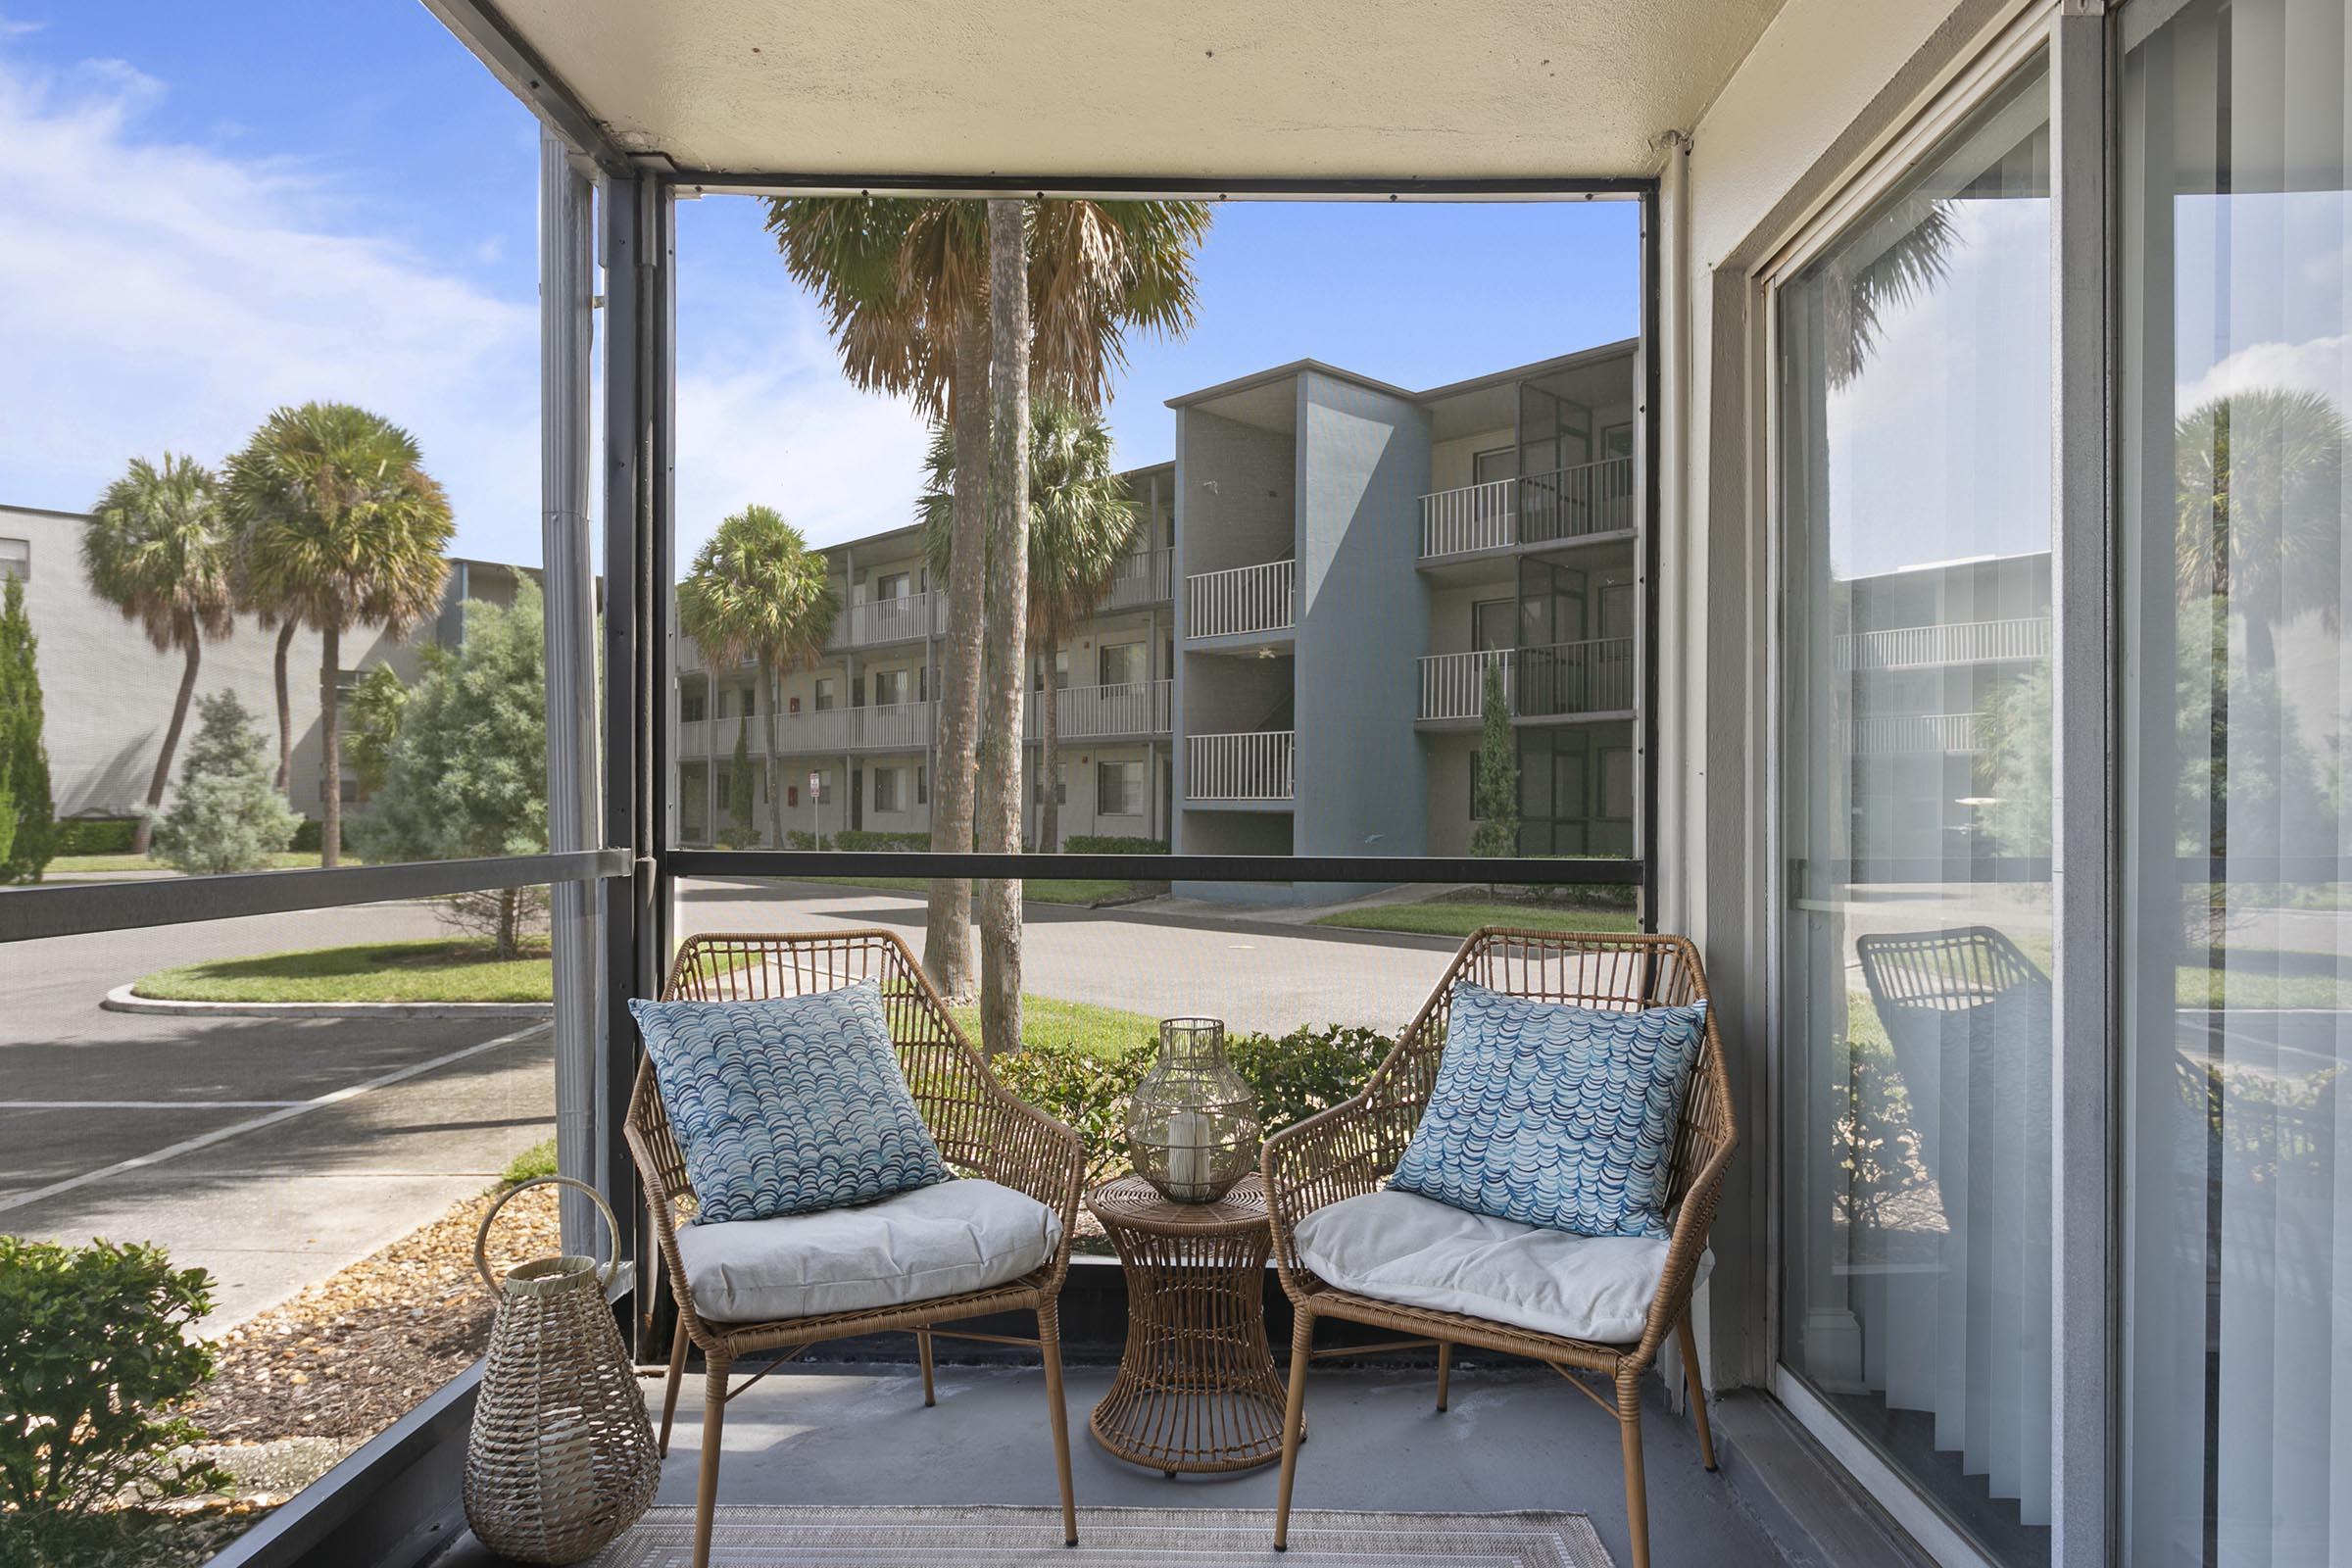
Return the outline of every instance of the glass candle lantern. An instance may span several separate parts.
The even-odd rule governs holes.
[[[1208,1202],[1219,1199],[1255,1165],[1262,1142],[1253,1090],[1226,1058],[1224,1023],[1220,1019],[1182,1017],[1161,1020],[1158,1057],[1133,1094],[1126,1125],[1133,1168],[1167,1199],[1183,1202]]]

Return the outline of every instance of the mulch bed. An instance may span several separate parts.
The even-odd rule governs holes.
[[[495,1193],[454,1205],[438,1219],[219,1337],[217,1374],[192,1418],[220,1444],[244,1446],[290,1438],[330,1438],[345,1452],[385,1429],[483,1354],[494,1308],[471,1258],[476,1230]],[[491,1235],[491,1264],[498,1270],[560,1250],[556,1188],[526,1192],[504,1209]]]

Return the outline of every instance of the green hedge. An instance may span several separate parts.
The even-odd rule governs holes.
[[[835,849],[846,852],[890,852],[903,853],[927,851],[931,844],[927,833],[880,832],[861,830],[846,830],[833,836],[832,844]]]
[[[1094,835],[1073,835],[1064,840],[1063,853],[1078,855],[1168,855],[1170,846],[1166,841],[1140,837]]]
[[[1011,1091],[1071,1126],[1086,1144],[1090,1186],[1112,1179],[1129,1169],[1124,1126],[1129,1099],[1155,1059],[1156,1044],[1147,1037],[1122,1056],[1070,1049],[1029,1047],[992,1063]],[[1256,1093],[1259,1120],[1269,1136],[1357,1093],[1394,1045],[1394,1040],[1371,1029],[1337,1025],[1296,1030],[1285,1035],[1240,1034],[1228,1036],[1228,1056]]]
[[[133,845],[137,822],[135,817],[77,816],[58,820],[55,825],[54,854],[58,856],[119,855],[130,853]]]
[[[788,848],[799,851],[830,850],[834,847],[832,837],[826,836],[821,838],[806,830],[787,830],[786,843]]]
[[[293,852],[318,853],[322,850],[322,823],[318,820],[305,817],[300,823],[290,848]]]

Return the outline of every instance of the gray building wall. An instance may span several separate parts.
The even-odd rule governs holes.
[[[1429,417],[1416,404],[1353,382],[1310,372],[1300,376],[1298,402],[1298,621],[1296,671],[1298,705],[1297,799],[1313,807],[1299,813],[1295,852],[1303,855],[1425,855],[1428,794],[1424,751],[1414,729],[1419,655],[1428,648],[1428,592],[1418,572],[1420,497],[1431,488]]]
[[[36,638],[55,812],[60,816],[125,814],[142,806],[184,667],[180,652],[156,650],[142,629],[89,590],[78,554],[87,517],[80,514],[0,506],[0,538],[24,540],[30,557],[24,600]],[[346,634],[341,644],[348,671],[390,662],[407,680],[418,673],[422,647],[438,637],[454,643],[462,632],[462,590],[509,603],[517,567],[455,561],[443,612],[402,642],[372,630]],[[231,690],[251,714],[268,750],[276,750],[274,633],[244,614],[225,639],[205,641],[195,696]],[[297,811],[314,818],[320,814],[320,645],[318,634],[301,628],[288,648],[288,685],[295,740],[288,795]],[[174,789],[195,725],[193,707],[172,765]]]

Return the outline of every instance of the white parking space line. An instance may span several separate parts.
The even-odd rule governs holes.
[[[157,1110],[202,1110],[278,1108],[309,1104],[307,1101],[170,1101],[0,1100],[0,1110],[85,1109]]]
[[[172,1159],[186,1153],[359,1097],[489,1051],[517,1043],[549,1029],[550,1025],[541,1023],[308,1100],[291,1103],[259,1116],[40,1188],[0,1199],[0,1212],[18,1208],[85,1186]]]

